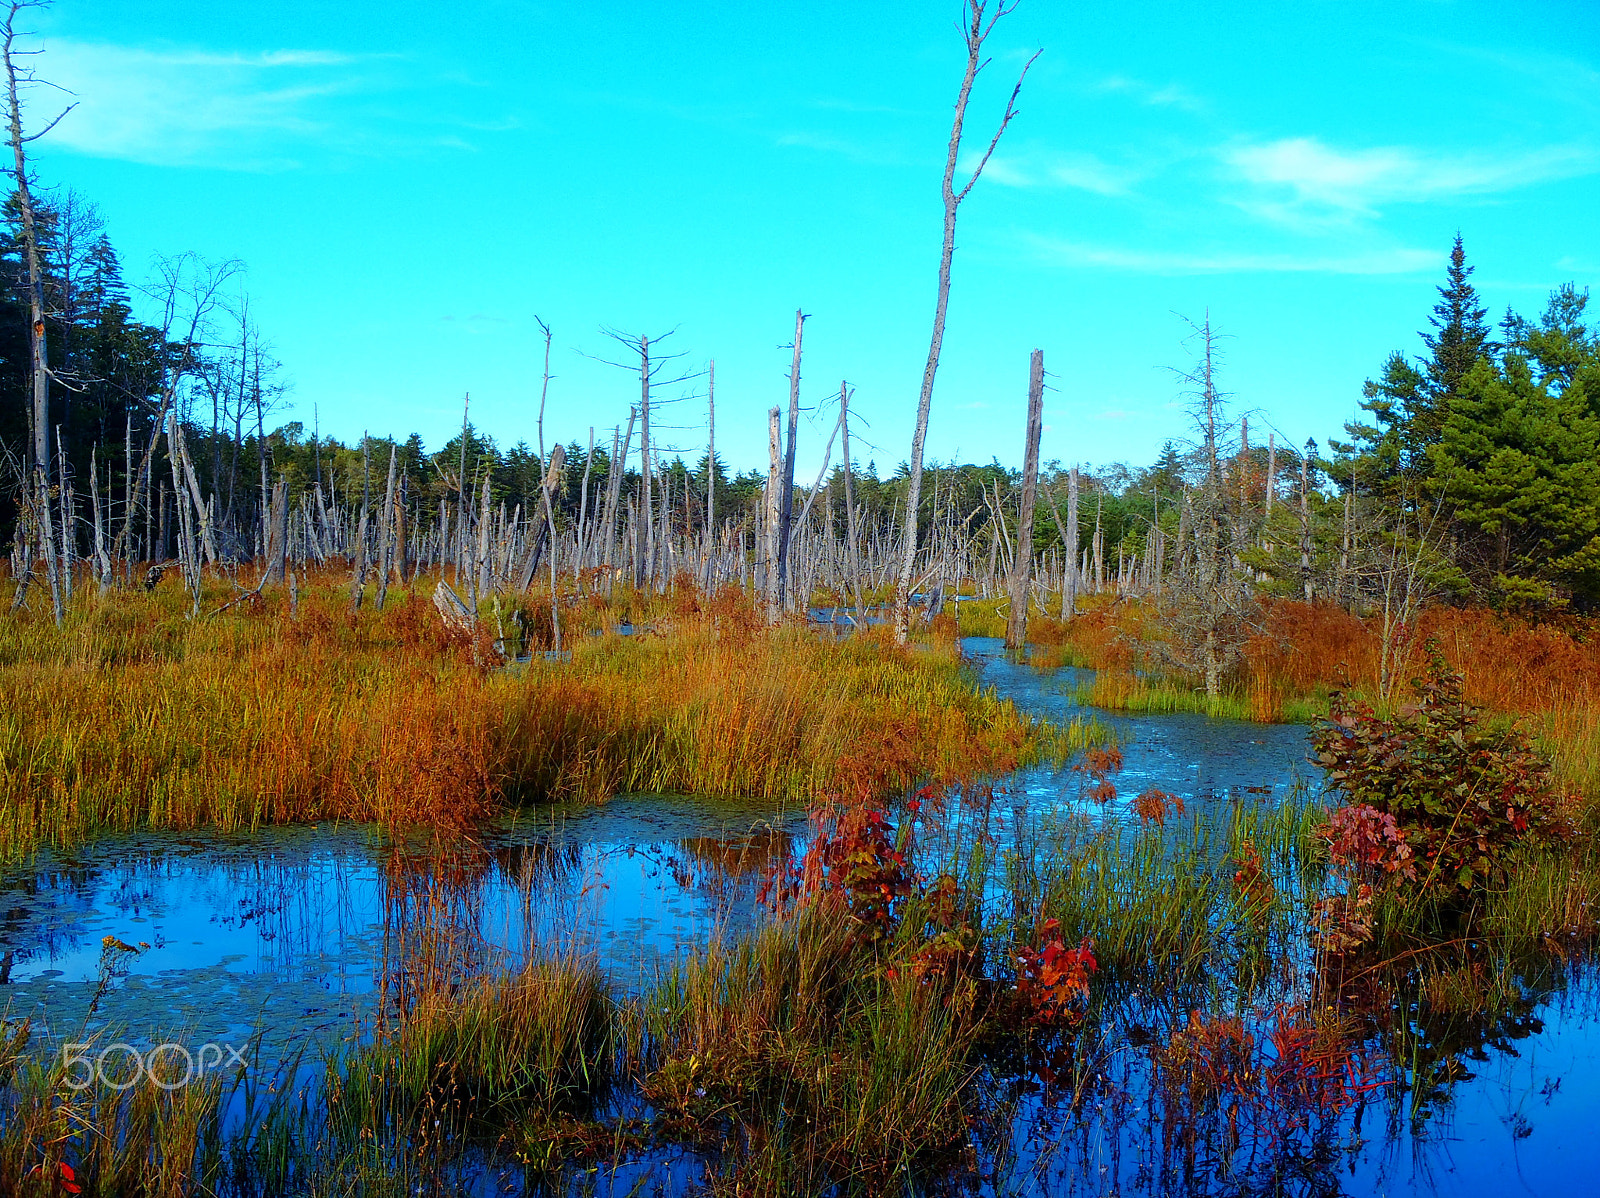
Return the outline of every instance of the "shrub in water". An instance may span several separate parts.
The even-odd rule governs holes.
[[[1462,675],[1450,668],[1436,642],[1429,642],[1427,673],[1411,683],[1418,702],[1390,718],[1381,718],[1369,705],[1335,693],[1329,717],[1313,735],[1314,755],[1348,805],[1329,825],[1335,867],[1357,883],[1414,878],[1426,893],[1458,898],[1475,889],[1503,884],[1515,849],[1563,839],[1569,829],[1552,782],[1550,765],[1518,727],[1496,728],[1483,724],[1480,710],[1463,701]]]

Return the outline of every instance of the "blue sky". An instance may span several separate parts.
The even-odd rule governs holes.
[[[419,430],[431,447],[449,437],[470,390],[475,421],[504,444],[533,439],[539,365],[536,314],[556,333],[547,437],[605,440],[638,392],[626,374],[584,356],[607,353],[601,325],[671,338],[687,365],[717,359],[719,449],[735,467],[763,464],[766,408],[783,400],[794,309],[808,312],[801,474],[816,467],[841,378],[856,386],[862,450],[886,470],[906,456],[932,313],[940,227],[939,175],[962,58],[955,3],[561,4],[173,0],[62,0],[38,18],[41,75],[77,91],[81,105],[36,149],[40,178],[96,200],[134,281],[157,255],[186,251],[245,261],[252,308],[285,368],[293,417],[341,436]],[[1023,57],[1041,47],[1010,132],[961,213],[950,316],[928,447],[932,458],[1020,461],[1029,350],[1043,348],[1050,373],[1044,456],[1070,462],[1147,461],[1186,425],[1170,367],[1186,364],[1182,315],[1210,317],[1226,334],[1224,382],[1260,437],[1268,424],[1296,442],[1336,432],[1391,349],[1413,351],[1458,228],[1492,311],[1536,312],[1556,284],[1600,280],[1600,5],[1574,3],[1384,2],[1066,4],[1025,0],[996,30],[971,113],[970,141],[985,141]],[[704,400],[690,396],[658,413],[663,442],[694,455],[704,446]]]

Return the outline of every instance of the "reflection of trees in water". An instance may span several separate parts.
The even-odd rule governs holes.
[[[991,1060],[982,1100],[984,1169],[1011,1176],[1015,1193],[1079,1193],[1338,1196],[1364,1194],[1391,1173],[1396,1181],[1429,1176],[1449,1139],[1449,1119],[1475,1064],[1518,1053],[1518,1042],[1543,1031],[1542,1010],[1570,999],[1592,1014],[1600,1004],[1593,964],[1576,965],[1530,945],[1520,959],[1495,958],[1480,941],[1433,951],[1424,963],[1412,958],[1332,989],[1312,981],[1311,998],[1274,1007],[1263,990],[1239,1006],[1214,995],[1209,1010],[1124,994],[1102,1009],[1100,1021],[1066,1042],[1032,1044],[1023,1059]],[[1519,1111],[1515,1136],[1529,1136],[1535,1125]],[[1306,986],[1285,981],[1278,988],[1284,994]]]
[[[61,863],[46,859],[40,867],[29,872],[14,871],[3,877],[4,897],[0,899],[0,955],[7,963],[7,969],[38,958],[49,959],[77,949],[83,945],[82,921],[93,910],[93,897],[103,870],[87,864]]]
[[[46,854],[31,871],[14,871],[6,878],[0,908],[0,955],[10,953],[14,964],[59,958],[90,946],[108,929],[130,935],[119,923],[132,918],[161,920],[180,941],[185,923],[201,922],[225,929],[255,928],[266,971],[293,972],[300,961],[319,961],[328,952],[338,953],[352,931],[366,923],[351,892],[352,876],[370,859],[352,846],[309,838],[272,837],[265,840],[220,836],[195,836],[140,848],[117,842],[93,846],[61,859]]]
[[[379,980],[384,1012],[405,1013],[425,994],[456,992],[468,980],[505,968],[512,954],[511,945],[497,945],[485,929],[485,920],[499,894],[513,894],[525,953],[534,951],[540,906],[568,892],[583,863],[581,844],[543,839],[528,841],[434,841],[395,842],[383,865],[383,951]]]
[[[766,878],[782,872],[791,864],[796,840],[790,833],[766,824],[759,824],[746,833],[733,835],[689,837],[677,841],[678,852],[666,855],[665,864],[680,887],[703,894],[721,903],[740,898],[753,899],[760,885]]]

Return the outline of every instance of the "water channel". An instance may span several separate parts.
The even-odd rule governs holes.
[[[798,852],[808,834],[806,813],[734,801],[641,794],[593,806],[550,805],[522,812],[446,849],[388,844],[369,827],[323,825],[235,835],[200,833],[108,838],[0,873],[0,1014],[12,1022],[30,1016],[48,1044],[106,1036],[129,1043],[238,1043],[264,1062],[329,1049],[373,1026],[397,992],[404,939],[428,912],[448,907],[455,932],[446,967],[470,972],[506,969],[558,942],[595,952],[621,990],[639,989],[669,961],[716,936],[735,936],[763,915],[755,896],[770,866]],[[1600,1104],[1600,1051],[1595,974],[1575,966],[1559,988],[1538,996],[1514,1035],[1480,1047],[1441,1107],[1420,1125],[1351,1127],[1347,1149],[1324,1177],[1292,1192],[1340,1195],[1600,1193],[1600,1142],[1589,1129]],[[1083,800],[1081,774],[1038,767],[1003,780],[1004,802],[1017,826],[1053,813],[1103,820],[1131,819],[1124,799],[1152,786],[1177,795],[1192,809],[1239,803],[1269,804],[1317,781],[1303,727],[1254,725],[1193,715],[1101,716],[1125,754],[1117,801],[1103,810]],[[1021,1104],[1016,1119],[1019,1165],[993,1187],[1007,1193],[1183,1193],[1162,1172],[1136,1118],[1093,1142],[1039,1149],[1051,1119]],[[982,680],[1027,711],[1060,720],[1091,716],[1073,698],[1087,671],[1040,672],[1006,660],[997,641],[973,638],[963,643]],[[134,946],[107,969],[105,937]]]

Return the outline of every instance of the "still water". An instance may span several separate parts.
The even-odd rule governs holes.
[[[28,1016],[51,1043],[99,1037],[148,1046],[165,1041],[245,1044],[262,1061],[327,1050],[372,1028],[418,968],[417,929],[448,925],[449,944],[427,944],[428,962],[463,974],[513,968],[529,954],[564,944],[597,954],[620,989],[638,990],[672,960],[717,936],[738,935],[764,916],[756,895],[770,867],[803,851],[809,831],[805,813],[733,801],[654,795],[618,797],[600,806],[539,806],[445,847],[388,844],[371,828],[330,825],[271,830],[251,835],[195,834],[109,838],[0,874],[0,1014],[12,1022]],[[1418,1123],[1353,1125],[1337,1162],[1311,1163],[1318,1178],[1292,1192],[1359,1195],[1600,1194],[1600,1139],[1591,1130],[1600,1106],[1600,1041],[1594,973],[1580,968],[1534,994],[1513,1030],[1474,1046],[1446,1099]],[[1151,786],[1178,795],[1191,810],[1236,803],[1268,803],[1317,782],[1304,727],[1255,725],[1191,715],[1101,716],[1124,753],[1117,800],[1105,807],[1084,800],[1081,774],[1038,767],[1002,780],[994,834],[1045,818],[1128,819],[1127,800]],[[990,1184],[995,1191],[1020,1194],[1181,1192],[1196,1182],[1165,1176],[1150,1111],[1140,1111],[1133,1053],[1124,1085],[1107,1078],[1108,1109],[1096,1136],[1069,1135],[1045,1107],[1018,1102],[1016,1161]],[[1062,720],[1085,715],[1072,697],[1087,671],[1040,672],[1005,659],[998,641],[974,638],[963,643],[985,684],[1032,713]],[[106,936],[138,950],[103,954]]]

